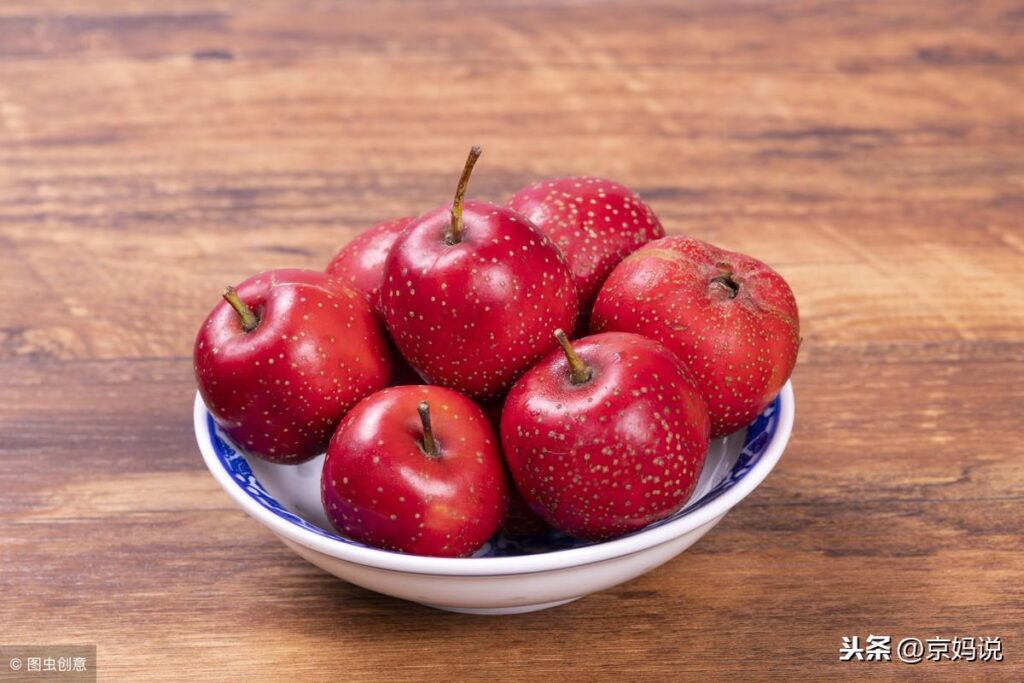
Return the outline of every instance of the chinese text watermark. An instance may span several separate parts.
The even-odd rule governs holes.
[[[956,636],[951,638],[935,637],[924,639],[913,637],[905,637],[898,640],[889,635],[879,635],[869,634],[863,640],[860,635],[842,636],[839,652],[839,661],[887,662],[896,660],[906,664],[917,664],[930,661],[997,662],[1003,661],[1003,650],[1001,637]]]
[[[27,646],[0,645],[0,683],[22,681],[41,683],[52,681],[65,681],[83,683],[96,681],[96,647],[92,645],[45,645]]]

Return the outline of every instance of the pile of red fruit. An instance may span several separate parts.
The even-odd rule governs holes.
[[[745,427],[772,402],[793,371],[800,339],[797,305],[789,286],[775,271],[755,259],[687,237],[667,236],[653,211],[632,190],[607,180],[579,177],[552,179],[522,189],[504,206],[463,199],[480,148],[472,149],[452,203],[415,218],[400,218],[375,226],[341,249],[324,273],[297,269],[265,272],[227,290],[199,331],[194,350],[195,374],[203,399],[222,430],[248,453],[276,463],[298,464],[326,451],[321,482],[323,508],[340,534],[383,549],[437,556],[469,556],[502,527],[513,535],[553,528],[580,538],[602,540],[640,529],[679,510],[691,495],[703,467],[709,440]]]

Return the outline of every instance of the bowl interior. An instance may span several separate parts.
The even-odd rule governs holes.
[[[211,415],[207,412],[206,417],[212,447],[218,462],[242,491],[272,513],[291,523],[321,536],[355,546],[363,546],[334,532],[321,505],[319,484],[324,455],[299,465],[277,465],[243,454],[216,425]],[[777,398],[746,430],[712,441],[703,471],[693,495],[682,510],[635,533],[639,533],[676,520],[710,503],[741,481],[763,456],[779,425],[778,417],[781,398]],[[503,557],[540,554],[594,544],[552,532],[525,538],[512,538],[500,533],[476,553],[473,557]]]

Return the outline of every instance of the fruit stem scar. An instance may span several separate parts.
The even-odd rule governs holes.
[[[711,280],[711,284],[716,284],[724,287],[729,290],[729,298],[734,299],[739,292],[740,286],[731,276],[732,275],[728,273],[716,277]]]
[[[422,446],[425,453],[433,458],[439,455],[436,442],[434,439],[432,431],[429,404],[425,401],[421,401],[418,405],[418,412],[422,423],[423,431],[423,441]]]
[[[593,373],[593,369],[582,361],[573,348],[564,331],[560,329],[556,329],[554,335],[564,351],[570,367],[571,373],[570,379],[572,383],[577,385],[589,381],[592,377]]]
[[[463,209],[465,195],[470,177],[474,166],[482,151],[479,146],[473,146],[470,151],[459,181],[452,206],[450,227],[445,237],[448,244],[453,245],[461,242],[464,230]]]
[[[234,287],[228,286],[225,290],[222,296],[229,303],[239,316],[243,330],[248,333],[255,329],[259,325],[259,320],[251,308],[242,301]]]

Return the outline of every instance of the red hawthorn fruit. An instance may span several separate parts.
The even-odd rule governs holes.
[[[505,457],[518,490],[534,512],[559,531],[578,537],[601,540],[638,530],[679,510],[691,496],[703,467],[709,440],[709,422],[705,403],[678,358],[658,342],[634,334],[609,333],[590,336],[571,343],[560,330],[555,333],[564,351],[554,351],[519,379],[507,396],[502,415],[501,434]]]
[[[531,221],[550,238],[566,257],[575,278],[580,302],[581,323],[589,311],[605,278],[621,260],[647,242],[664,236],[665,232],[653,210],[631,189],[610,180],[584,176],[547,179],[521,189],[509,200],[508,206]]]
[[[625,259],[608,277],[593,307],[591,330],[635,332],[660,341],[680,357],[705,396],[712,422],[712,437],[725,435],[748,425],[773,401],[794,370],[800,343],[799,314],[794,294],[782,276],[759,260],[688,237],[670,236],[648,244]]]
[[[323,452],[342,417],[358,400],[388,385],[392,372],[390,354],[378,320],[364,297],[321,272],[288,269],[263,272],[228,290],[200,327],[194,346],[195,377],[203,400],[217,423],[243,450],[272,462],[297,464]]]
[[[559,327],[572,328],[577,316],[577,300],[572,276],[560,251],[533,225],[516,212],[492,204],[464,200],[466,186],[480,148],[473,148],[462,174],[453,204],[435,209],[411,222],[396,242],[387,261],[381,297],[388,328],[401,353],[428,382],[450,387],[482,401],[500,396],[527,369],[554,346],[549,330]]]
[[[321,483],[322,503],[332,523],[341,534],[375,547],[420,555],[459,557],[471,555],[495,533],[504,518],[508,500],[506,476],[495,432],[481,409],[467,398],[451,390],[435,386],[404,386],[385,389],[360,402],[345,418],[331,442],[324,465]]]

